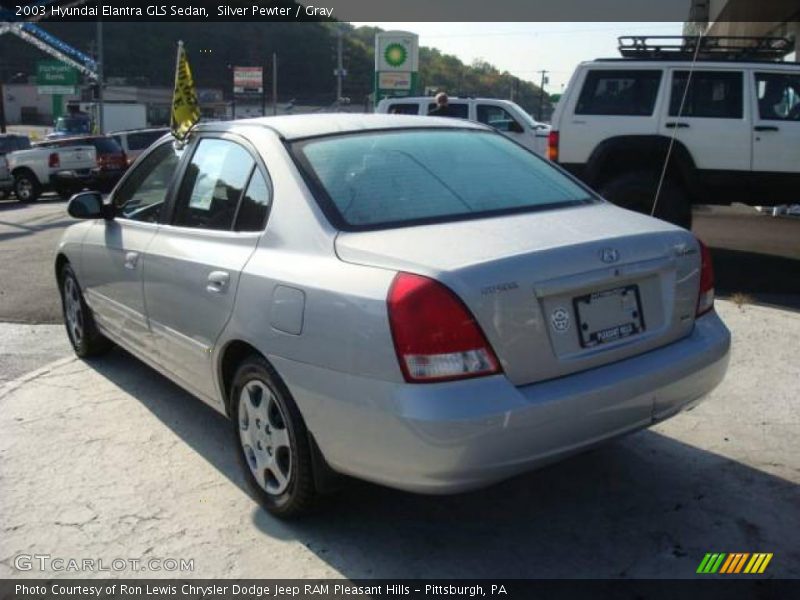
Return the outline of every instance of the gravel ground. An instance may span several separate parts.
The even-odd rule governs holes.
[[[692,577],[705,552],[774,552],[767,576],[800,578],[800,551],[795,538],[800,525],[800,401],[798,394],[797,341],[800,337],[800,316],[796,312],[719,302],[717,307],[735,336],[728,378],[699,407],[655,427],[552,466],[481,491],[449,497],[424,497],[353,482],[310,518],[289,525],[272,519],[251,499],[238,472],[228,421],[120,350],[90,363],[67,357],[0,387],[0,577],[77,576],[48,570],[18,571],[13,558],[22,554],[101,559],[181,558],[194,560],[194,570],[145,572],[128,567],[117,576],[243,577],[415,577]],[[14,354],[15,337],[31,333],[6,334],[8,325],[0,325],[2,354]]]

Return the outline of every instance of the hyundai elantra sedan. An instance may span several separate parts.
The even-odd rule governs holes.
[[[55,266],[69,339],[80,358],[98,354],[116,343],[231,419],[236,450],[248,481],[268,510],[283,517],[302,513],[343,474],[410,491],[437,494],[478,488],[651,425],[692,406],[720,382],[727,368],[730,334],[714,310],[713,274],[708,250],[685,229],[610,205],[563,171],[483,125],[460,120],[409,116],[327,114],[280,117],[199,125],[185,144],[164,137],[141,156],[105,201],[91,191],[72,197],[68,212],[83,221],[68,228],[58,248]]]

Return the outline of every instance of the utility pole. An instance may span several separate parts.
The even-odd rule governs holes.
[[[278,69],[277,56],[275,52],[273,52],[272,59],[272,93],[273,115],[277,115],[277,83]]]
[[[337,106],[342,99],[342,92],[343,76],[344,72],[343,67],[343,31],[340,26],[337,30],[337,64],[336,75],[337,79],[336,98]]]
[[[541,70],[536,72],[541,73],[541,80],[539,98],[539,109],[538,120],[543,122],[544,94],[544,87],[548,80],[546,76],[548,72],[547,70]]]
[[[3,74],[2,70],[0,70],[0,133],[5,134],[6,132],[6,128],[5,105],[4,107],[5,100],[3,82],[2,78]]]
[[[103,33],[102,20],[98,20],[97,25],[97,86],[98,90],[97,113],[98,134],[104,134],[104,114],[103,91],[103,83],[104,79],[103,68],[104,63],[103,42]]]

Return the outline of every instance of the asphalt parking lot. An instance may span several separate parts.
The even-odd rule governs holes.
[[[0,252],[3,258],[0,313],[0,387],[0,577],[34,577],[62,575],[51,570],[18,571],[13,564],[15,555],[43,553],[58,557],[194,559],[194,571],[142,573],[129,567],[118,576],[423,578],[430,577],[692,577],[705,552],[773,552],[769,577],[800,577],[800,552],[795,533],[800,526],[800,399],[797,393],[800,309],[800,221],[765,217],[736,209],[696,213],[696,232],[714,248],[719,290],[737,301],[718,301],[718,309],[734,335],[728,378],[699,407],[647,430],[547,468],[477,492],[447,497],[423,497],[354,481],[330,499],[328,506],[300,523],[276,522],[251,499],[237,467],[228,421],[119,349],[87,363],[71,357],[62,328],[50,259],[61,230],[68,222],[62,202],[41,202],[31,206],[0,205]]]
[[[6,385],[0,392],[0,524],[0,577],[54,576],[54,572],[15,571],[14,556],[41,553],[62,557],[194,559],[195,572],[118,572],[120,576],[423,578],[608,577],[692,577],[706,551],[774,552],[768,577],[800,577],[800,548],[795,541],[800,522],[800,399],[797,394],[796,341],[800,336],[800,314],[721,301],[718,308],[734,333],[732,363],[726,380],[697,408],[660,425],[547,468],[477,492],[447,497],[415,496],[355,481],[331,499],[327,508],[300,522],[285,524],[270,517],[249,497],[238,471],[228,421],[120,350],[88,363],[70,357]]]

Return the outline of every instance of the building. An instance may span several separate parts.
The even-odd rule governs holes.
[[[690,15],[685,28],[687,34],[702,33],[713,36],[732,36],[785,37],[795,41],[795,51],[786,57],[786,60],[800,62],[800,53],[798,53],[798,40],[800,40],[800,4],[795,0],[763,0],[759,2],[752,0],[693,0]]]
[[[66,105],[87,99],[86,92],[69,95],[55,96],[48,94],[40,94],[36,85],[28,83],[14,83],[3,86],[6,121],[10,124],[39,125],[52,126],[56,112],[63,113]],[[117,85],[105,85],[104,90],[104,101],[144,104],[147,108],[147,119],[149,125],[157,126],[169,124],[173,91],[172,87],[148,87]],[[228,113],[228,102],[224,101],[222,90],[199,88],[197,92],[202,114],[207,118],[225,118]],[[62,102],[61,110],[57,111],[53,104],[58,101]]]

